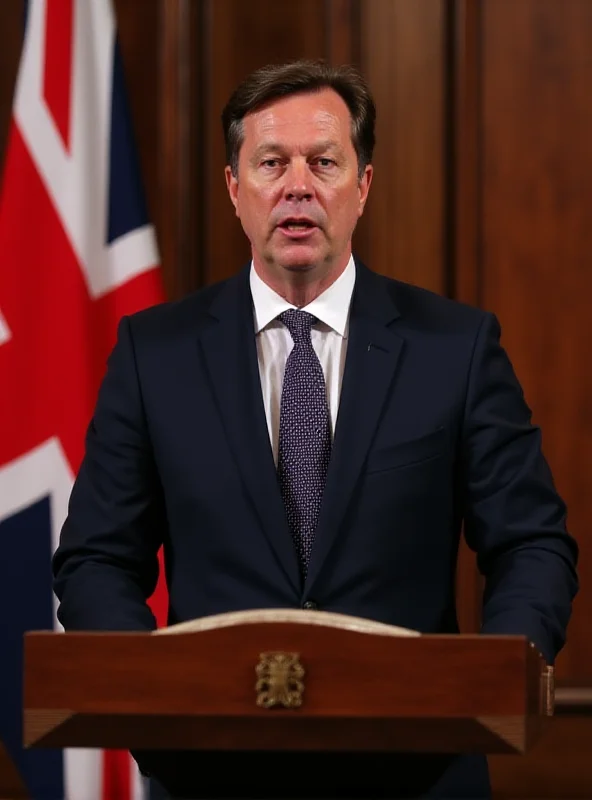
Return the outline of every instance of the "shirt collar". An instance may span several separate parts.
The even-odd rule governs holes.
[[[345,269],[337,279],[320,295],[303,309],[317,318],[345,338],[347,333],[349,310],[355,282],[355,262],[351,255],[349,261]],[[254,307],[255,330],[257,334],[278,317],[282,312],[296,307],[289,303],[266,284],[259,276],[251,262],[250,277],[250,286]]]

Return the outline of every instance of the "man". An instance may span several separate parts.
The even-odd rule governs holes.
[[[576,544],[565,531],[565,509],[555,490],[519,385],[499,341],[499,326],[492,315],[373,273],[351,257],[351,237],[371,187],[375,110],[367,87],[354,70],[301,62],[258,70],[236,90],[223,113],[229,195],[252,247],[252,263],[235,277],[182,300],[123,319],[88,434],[86,456],[74,488],[54,566],[60,618],[67,629],[152,629],[155,623],[145,601],[156,584],[158,548],[164,543],[170,603],[169,623],[232,610],[268,607],[316,608],[366,617],[431,633],[456,632],[455,567],[461,522],[485,578],[483,632],[527,635],[551,664],[562,645],[576,587]],[[270,761],[287,775],[285,796],[486,797],[489,791],[485,758],[405,755],[345,759],[309,754]],[[136,754],[142,766],[176,795],[191,796],[206,792],[203,769],[212,763],[196,754]],[[245,760],[234,792],[248,794],[249,775],[267,767],[253,755]],[[220,778],[229,779],[222,759]]]

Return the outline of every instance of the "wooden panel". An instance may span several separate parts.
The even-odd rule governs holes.
[[[450,68],[453,72],[451,79],[452,91],[447,110],[453,128],[451,162],[451,183],[449,190],[453,260],[452,293],[456,300],[474,305],[479,305],[480,275],[482,266],[481,249],[481,213],[480,203],[482,190],[481,177],[481,78],[482,24],[481,3],[473,0],[456,0],[449,21]]]
[[[374,93],[377,105],[377,143],[375,159],[375,173],[365,217],[361,222],[355,248],[372,268],[380,272],[440,292],[446,290],[444,213],[445,137],[444,103],[445,99],[445,8],[442,0],[373,0],[362,5],[361,31],[362,35],[361,65]]]
[[[472,305],[479,305],[479,279],[481,266],[480,247],[481,238],[479,204],[481,195],[480,148],[480,102],[481,6],[473,0],[457,0],[447,21],[448,31],[450,82],[451,91],[446,110],[451,130],[448,168],[447,217],[450,251],[449,255],[452,266],[449,282],[450,293],[456,299]],[[481,624],[483,581],[477,570],[475,555],[462,539],[459,553],[456,586],[457,594],[457,612],[461,632],[477,632]]]
[[[559,489],[568,503],[570,526],[581,545],[580,573],[582,588],[569,632],[569,643],[559,663],[559,676],[590,680],[592,676],[592,640],[588,619],[592,611],[592,494],[589,487],[592,445],[592,371],[589,364],[592,351],[592,316],[589,305],[592,294],[592,214],[589,207],[592,190],[592,110],[589,93],[592,82],[592,4],[587,0],[571,0],[566,5],[552,0],[488,0],[483,9],[483,176],[482,227],[483,231],[482,304],[499,314],[506,344],[521,379],[536,422],[542,425],[545,448]]]
[[[325,0],[325,27],[326,51],[323,56],[332,64],[352,63],[359,66],[361,41],[360,36],[361,0]]]
[[[203,221],[200,210],[207,199],[204,195],[202,173],[196,171],[196,165],[201,164],[198,154],[203,154],[203,112],[201,75],[205,57],[199,42],[203,32],[203,2],[196,3],[191,0],[161,0],[160,25],[161,34],[158,64],[159,72],[158,100],[159,104],[159,181],[161,208],[159,232],[163,263],[168,280],[169,297],[175,298],[185,295],[202,284],[200,252],[203,244]]]
[[[155,224],[166,293],[169,298],[178,296],[182,266],[177,258],[181,237],[178,231],[179,213],[177,199],[181,190],[172,161],[184,155],[177,148],[175,121],[180,120],[174,82],[180,68],[182,50],[174,23],[178,16],[178,0],[171,3],[164,0],[115,0],[114,4],[126,81],[150,219]],[[172,36],[174,41],[172,54],[170,42]]]
[[[11,114],[13,93],[21,48],[23,28],[23,5],[22,0],[4,0],[0,5],[0,175],[4,158],[6,139]]]
[[[588,619],[591,609],[592,539],[588,532],[592,503],[588,485],[592,436],[592,375],[589,368],[592,332],[589,298],[592,288],[592,217],[589,202],[592,190],[592,109],[589,102],[589,87],[592,80],[592,4],[585,0],[562,3],[552,0],[456,0],[454,62],[456,68],[454,106],[456,142],[454,170],[455,296],[494,311],[502,322],[503,341],[513,361],[537,423],[542,426],[544,447],[559,489],[569,505],[569,525],[581,545],[580,575],[582,587],[568,633],[568,645],[557,661],[558,680],[578,696],[591,683],[592,656]],[[589,705],[583,704],[579,713],[588,716],[558,718],[542,741],[525,758],[490,758],[495,797],[579,798],[592,796],[592,772],[588,743],[592,729]],[[467,599],[472,591],[467,580]]]
[[[590,757],[590,743],[592,739],[592,716],[579,718],[559,717],[552,720],[549,729],[526,756],[504,755],[489,756],[489,763],[495,800],[518,800],[518,798],[568,800],[592,797],[592,761]]]
[[[134,633],[128,635],[101,633],[29,634],[25,641],[24,742],[46,746],[94,746],[153,748],[166,741],[168,747],[299,750],[365,750],[427,752],[520,752],[541,733],[543,660],[523,637],[399,636],[395,629],[368,624],[365,630],[347,630],[342,621],[309,611],[291,612],[291,621],[256,621],[269,615],[246,612],[232,624],[222,614],[216,623],[198,623],[196,632]],[[277,725],[270,725],[268,697],[273,680],[254,685],[266,663],[261,653],[294,653],[302,670],[298,714],[271,711]],[[207,718],[211,726],[209,737],[203,723]]]

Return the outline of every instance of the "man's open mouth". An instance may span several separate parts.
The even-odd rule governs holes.
[[[309,230],[317,227],[311,220],[305,219],[288,219],[281,223],[279,227],[285,230],[292,232],[296,232]]]

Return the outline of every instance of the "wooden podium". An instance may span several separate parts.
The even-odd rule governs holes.
[[[30,633],[25,636],[24,734],[25,746],[155,749],[365,751],[523,753],[534,742],[552,708],[551,675],[538,651],[522,637],[424,635],[357,618],[317,611],[263,610],[213,616],[153,633]]]

